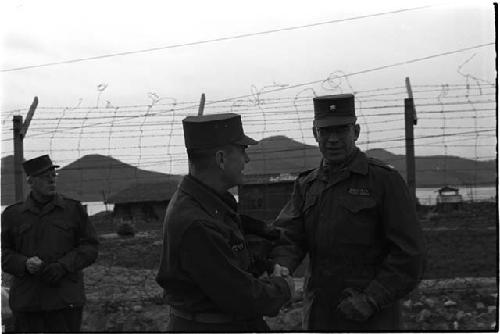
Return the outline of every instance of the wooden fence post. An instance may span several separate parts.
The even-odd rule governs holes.
[[[417,204],[416,189],[416,177],[415,162],[414,139],[414,127],[417,123],[417,119],[410,82],[407,76],[405,81],[409,97],[405,99],[405,135],[406,157],[406,166],[407,182],[411,196],[414,201],[415,205]]]

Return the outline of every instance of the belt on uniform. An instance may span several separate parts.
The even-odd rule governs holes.
[[[170,310],[171,314],[184,319],[202,323],[226,323],[245,320],[246,319],[239,316],[221,313],[209,312],[199,312],[195,313],[184,311],[171,307]]]

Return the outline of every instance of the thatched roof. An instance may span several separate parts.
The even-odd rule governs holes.
[[[153,202],[169,201],[176,190],[181,178],[175,177],[168,181],[164,181],[153,183],[135,183],[128,187],[114,194],[107,198],[106,203],[116,204],[121,203],[130,203]]]
[[[280,173],[282,174],[274,173],[269,173],[267,174],[256,174],[244,175],[244,184],[242,185],[268,184],[281,183],[285,182],[287,183],[295,181],[299,173]]]

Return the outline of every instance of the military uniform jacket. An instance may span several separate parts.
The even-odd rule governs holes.
[[[308,252],[310,260],[305,279],[305,327],[309,329],[326,330],[354,330],[399,329],[399,309],[397,301],[415,287],[421,276],[423,257],[423,243],[421,229],[416,219],[415,208],[403,179],[395,170],[381,162],[368,157],[357,149],[355,155],[343,170],[331,177],[324,163],[320,168],[302,173],[295,182],[292,197],[275,222],[276,226],[284,228],[286,237],[273,251],[273,260],[294,270]],[[353,288],[363,291],[373,298],[383,309],[365,323],[355,323],[344,318],[336,309],[342,298],[341,293],[344,288]]]
[[[241,228],[239,215],[214,191],[189,175],[184,177],[167,208],[163,229],[164,241],[159,271],[156,278],[158,284],[164,288],[167,303],[182,311],[193,313],[223,313],[247,319],[253,319],[267,315],[276,315],[281,307],[290,297],[289,287],[283,278],[258,279],[249,273],[250,257]]]
[[[15,311],[41,311],[61,309],[71,305],[80,306],[85,303],[83,276],[82,269],[88,266],[97,259],[98,243],[96,232],[80,202],[56,194],[53,200],[39,210],[30,195],[25,201],[7,207],[2,214],[1,230],[2,270],[14,276],[9,295],[10,308]],[[68,272],[61,280],[57,286],[51,286],[39,280],[39,272],[31,275],[27,270],[25,265],[27,258],[37,256],[46,264],[53,262],[60,262]]]

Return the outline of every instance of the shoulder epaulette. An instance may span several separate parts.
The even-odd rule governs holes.
[[[21,205],[24,203],[24,200],[19,200],[21,201],[17,201],[16,203],[9,205],[4,209],[7,209],[12,208],[16,206]]]
[[[311,169],[304,171],[298,174],[298,177],[303,177],[309,174],[315,170],[316,169]]]
[[[64,200],[75,202],[79,204],[81,204],[81,201],[70,197],[64,196],[66,195],[61,195],[61,198]]]
[[[298,176],[297,181],[298,179],[300,183],[309,183],[316,179],[317,175],[318,168],[314,169],[312,169],[301,172]]]
[[[389,170],[395,170],[394,166],[391,165],[381,160],[375,158],[369,157],[368,156],[368,160],[369,164],[375,165]]]

